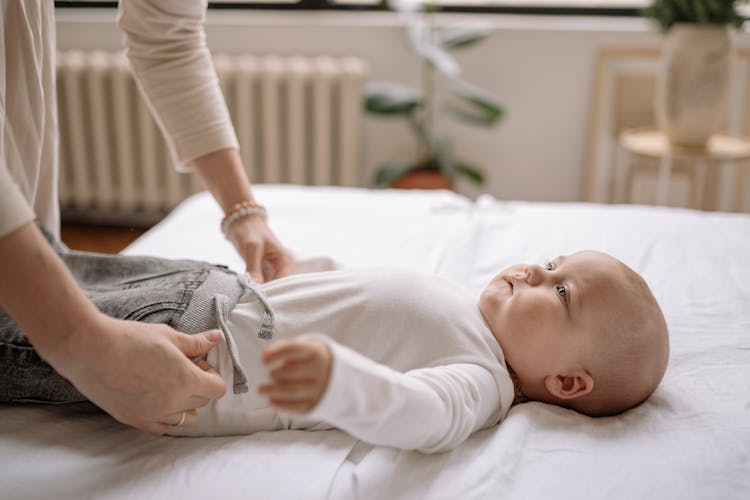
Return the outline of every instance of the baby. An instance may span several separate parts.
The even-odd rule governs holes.
[[[296,275],[263,284],[261,296],[247,292],[229,314],[226,326],[232,338],[209,353],[207,361],[219,371],[230,386],[236,379],[239,359],[246,378],[257,385],[257,391],[229,395],[189,414],[185,426],[169,428],[172,435],[219,435],[283,429],[317,430],[339,428],[366,442],[431,453],[452,449],[474,432],[494,425],[504,418],[513,403],[539,401],[563,406],[591,416],[614,415],[641,403],[656,389],[666,369],[669,347],[666,323],[660,309],[644,280],[623,263],[601,252],[585,251],[556,258],[545,266],[519,264],[506,269],[490,281],[477,299],[474,293],[439,277],[391,270],[337,271]],[[275,324],[271,341],[254,334],[267,324],[270,312]]]

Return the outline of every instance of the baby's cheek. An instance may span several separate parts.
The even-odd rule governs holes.
[[[480,302],[490,299],[496,287],[493,282],[489,282],[483,289],[480,294]]]
[[[482,291],[480,295],[480,303],[485,302],[487,306],[498,310],[503,307],[507,307],[508,303],[514,298],[510,286],[503,280],[490,282]]]
[[[521,297],[514,297],[512,305],[509,309],[509,319],[515,328],[522,330],[526,336],[545,330],[549,325],[549,313],[546,302],[538,297],[529,296]]]
[[[511,320],[515,323],[521,322],[525,324],[532,320],[536,312],[536,307],[532,299],[526,295],[517,294],[513,296],[508,305],[507,310],[507,314]]]

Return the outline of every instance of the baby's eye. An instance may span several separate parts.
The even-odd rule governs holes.
[[[549,271],[553,270],[554,268],[554,264],[550,261],[545,261],[545,269]]]
[[[558,285],[555,286],[557,294],[565,301],[567,300],[567,292],[564,286]]]

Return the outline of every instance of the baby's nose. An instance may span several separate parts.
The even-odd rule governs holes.
[[[536,264],[532,264],[525,267],[524,272],[526,276],[525,281],[531,286],[535,286],[541,284],[544,278],[544,269],[540,265]]]

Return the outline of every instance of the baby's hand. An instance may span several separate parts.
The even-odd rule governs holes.
[[[268,397],[271,405],[281,410],[298,413],[305,413],[314,408],[323,396],[328,384],[332,362],[332,355],[329,347],[323,340],[312,338],[299,338],[288,340],[280,340],[263,349],[262,354],[262,361],[269,368],[270,382],[258,386],[258,392]]]

